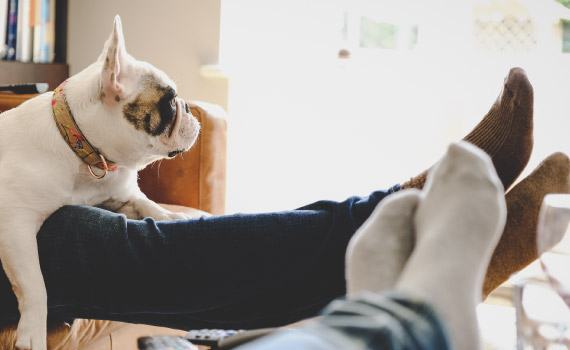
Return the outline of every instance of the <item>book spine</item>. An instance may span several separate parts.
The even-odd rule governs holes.
[[[19,0],[18,3],[17,19],[16,34],[16,40],[17,38],[15,45],[16,49],[15,52],[15,60],[20,60],[21,56],[21,52],[22,48],[21,43],[21,36],[23,20],[23,1],[25,0]]]
[[[36,0],[29,0],[29,8],[28,23],[27,32],[28,44],[26,48],[27,52],[27,61],[30,62],[33,60],[33,50],[34,32],[35,16],[35,12]]]
[[[22,27],[22,54],[21,61],[26,62],[30,62],[32,58],[32,39],[33,41],[32,32],[30,18],[31,9],[33,0],[24,0],[25,7],[24,10],[24,23]]]
[[[8,16],[7,41],[7,54],[6,59],[10,61],[14,60],[16,55],[17,23],[18,0],[10,0],[10,3]]]
[[[31,43],[30,18],[31,0],[19,0],[18,11],[17,37],[16,48],[16,60],[23,62],[29,62],[31,59]]]
[[[41,30],[40,55],[39,62],[44,63],[48,62],[47,31],[47,24],[49,16],[49,0],[41,0],[41,20],[40,24]]]
[[[0,59],[2,59],[6,56],[6,52],[7,48],[6,45],[6,39],[8,16],[8,0],[0,0]]]
[[[55,8],[56,0],[48,0],[49,5],[47,18],[46,23],[46,61],[50,63],[54,61],[55,53],[55,17],[56,13]]]
[[[40,62],[42,37],[41,18],[42,0],[34,0],[34,11],[33,18],[34,16],[33,29],[33,62],[38,63]]]

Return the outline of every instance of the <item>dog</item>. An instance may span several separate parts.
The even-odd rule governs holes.
[[[148,63],[136,60],[126,52],[120,17],[116,15],[111,35],[106,42],[102,53],[96,62],[68,79],[53,92],[48,92],[27,101],[18,107],[0,114],[0,222],[0,259],[18,300],[20,318],[17,328],[16,347],[20,349],[46,350],[47,295],[39,262],[36,235],[45,219],[63,205],[86,205],[102,207],[123,214],[132,219],[151,217],[157,220],[184,219],[185,214],[169,212],[147,198],[140,190],[137,183],[137,172],[149,164],[163,158],[171,158],[190,149],[198,137],[200,125],[190,112],[189,106],[177,95],[176,85],[161,71]]]

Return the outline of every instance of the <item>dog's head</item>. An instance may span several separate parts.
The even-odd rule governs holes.
[[[177,95],[176,85],[168,78],[166,74],[148,63],[136,60],[126,52],[120,17],[116,16],[114,23],[113,30],[105,45],[103,52],[97,61],[101,67],[99,99],[105,110],[115,117],[121,119],[119,123],[114,123],[114,127],[120,127],[122,137],[137,145],[129,149],[129,159],[137,158],[137,166],[141,167],[153,161],[163,158],[171,158],[189,149],[196,140],[200,129],[198,121],[192,116],[188,104]],[[114,152],[119,154],[119,158],[128,158],[120,153],[121,144],[117,142]]]

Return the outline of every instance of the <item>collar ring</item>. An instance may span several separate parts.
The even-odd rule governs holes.
[[[91,165],[87,164],[87,169],[88,167],[89,172],[94,178],[98,179],[102,179],[107,173],[108,169],[108,165],[106,161],[104,156],[102,154],[98,154],[102,162],[103,166],[103,173],[100,175],[96,175],[93,171],[91,167]]]

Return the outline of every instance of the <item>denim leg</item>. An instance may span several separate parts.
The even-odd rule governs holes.
[[[152,324],[182,328],[250,328],[281,325],[313,315],[327,303],[345,292],[344,255],[350,237],[367,218],[381,199],[400,187],[396,186],[388,191],[377,191],[366,197],[352,197],[343,202],[321,201],[293,211],[261,214],[240,214],[163,222],[156,222],[149,218],[142,220],[128,220],[122,215],[91,207],[71,206],[63,207],[47,219],[38,235],[40,261],[48,293],[48,314],[51,319],[93,318]],[[17,304],[5,275],[0,273],[0,320],[18,319]]]
[[[332,302],[322,313],[322,317],[295,330],[284,330],[271,336],[241,346],[238,350],[284,350],[288,349],[309,350],[327,350],[342,349],[361,350],[372,349],[395,350],[446,350],[450,348],[443,324],[433,309],[422,301],[407,294],[392,292],[381,294],[364,293],[351,300],[339,299]]]

